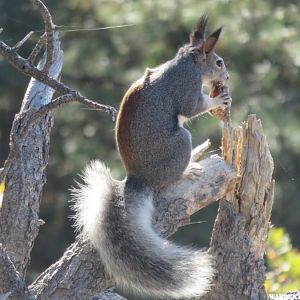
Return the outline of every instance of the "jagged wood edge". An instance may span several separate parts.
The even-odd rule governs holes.
[[[264,284],[265,279],[264,252],[270,224],[270,220],[274,191],[274,182],[272,178],[273,162],[263,130],[261,123],[252,114],[242,126],[233,129],[226,123],[223,132],[223,156],[227,162],[233,165],[237,171],[240,178],[234,191],[230,193],[220,202],[218,214],[214,227],[211,240],[210,251],[215,257],[217,273],[214,283],[214,287],[203,299],[211,300],[220,299],[239,299],[243,300],[252,299],[267,299]]]

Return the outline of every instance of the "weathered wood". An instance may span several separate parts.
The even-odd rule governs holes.
[[[237,177],[235,171],[218,156],[215,155],[199,162],[198,166],[202,173],[201,175],[193,178],[186,177],[179,181],[169,186],[159,194],[155,200],[156,208],[154,215],[155,227],[163,236],[167,237],[172,235],[179,227],[187,224],[190,220],[190,216],[210,204],[220,199],[230,191],[234,189]]]
[[[33,284],[29,286],[29,289],[36,299],[89,299],[96,294],[113,286],[112,281],[107,276],[104,270],[104,268],[95,250],[85,242],[81,241],[77,241],[68,248],[61,259],[51,266],[37,278]]]
[[[31,79],[27,91],[23,100],[21,110],[16,116],[12,127],[11,136],[9,160],[12,162],[8,168],[5,180],[5,191],[3,197],[2,207],[0,211],[0,240],[21,277],[25,276],[26,269],[30,260],[30,253],[39,230],[39,226],[44,223],[38,216],[41,197],[43,186],[46,180],[45,171],[48,161],[50,138],[50,132],[53,122],[52,115],[48,113],[43,117],[37,120],[33,126],[29,128],[28,132],[25,138],[20,136],[21,129],[26,123],[30,114],[51,101],[54,91],[53,89],[34,79]],[[62,53],[58,33],[54,34],[54,62],[49,71],[49,77],[58,78],[60,74],[62,65]]]
[[[229,126],[224,128],[223,137],[223,155],[229,163],[234,165],[240,178],[234,192],[229,194],[221,201],[211,240],[210,252],[215,256],[217,272],[214,288],[203,298],[211,300],[218,299],[241,300],[256,299],[260,300],[267,299],[264,287],[265,275],[265,269],[263,257],[268,233],[270,226],[270,219],[274,189],[274,181],[272,180],[273,162],[260,121],[254,116],[249,116],[247,122],[240,127],[233,129]]]

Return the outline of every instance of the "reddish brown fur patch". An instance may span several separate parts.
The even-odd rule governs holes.
[[[143,86],[143,82],[142,81],[132,85],[126,93],[123,98],[120,107],[116,122],[116,139],[118,148],[124,164],[127,171],[132,171],[136,169],[136,163],[132,153],[131,144],[131,137],[130,133],[131,121],[134,119],[140,95],[140,91]]]

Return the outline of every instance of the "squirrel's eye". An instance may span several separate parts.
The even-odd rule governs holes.
[[[223,67],[223,60],[222,59],[218,59],[216,62],[216,65],[219,67]]]

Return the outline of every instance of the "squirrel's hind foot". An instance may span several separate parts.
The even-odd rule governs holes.
[[[203,174],[203,169],[200,164],[193,162],[191,162],[186,169],[183,174],[183,177],[192,180],[198,179],[196,178],[200,176]]]

